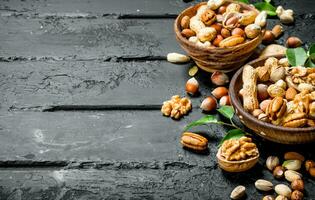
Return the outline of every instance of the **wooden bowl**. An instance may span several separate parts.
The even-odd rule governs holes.
[[[250,169],[257,163],[259,158],[259,154],[256,156],[252,158],[246,160],[238,161],[229,161],[222,157],[221,152],[221,148],[219,148],[219,149],[216,156],[218,161],[219,167],[224,170],[228,172],[241,172],[246,171]]]
[[[254,52],[257,46],[261,44],[263,36],[263,32],[257,37],[246,42],[233,47],[222,48],[220,47],[201,47],[191,42],[181,34],[181,30],[180,23],[182,18],[186,15],[190,17],[194,16],[200,6],[206,4],[206,2],[203,2],[188,8],[179,14],[174,23],[174,27],[176,38],[180,45],[190,56],[200,68],[206,71],[211,72],[218,71],[225,72],[229,72],[237,69],[241,67]],[[243,9],[252,10],[258,13],[260,12],[253,7],[242,3],[236,2],[240,4]],[[226,3],[237,3],[231,0],[227,0]]]
[[[277,126],[270,123],[263,122],[257,119],[249,113],[245,111],[242,105],[242,102],[238,95],[243,83],[242,78],[242,74],[243,68],[240,68],[235,74],[232,79],[229,87],[229,91],[231,102],[235,110],[237,115],[242,123],[249,128],[262,137],[268,140],[279,143],[286,144],[298,144],[314,142],[315,140],[315,127],[295,128],[290,128],[281,126]],[[248,64],[254,67],[262,66],[267,58],[272,56],[270,56],[259,58],[249,63]],[[279,59],[284,57],[284,55],[275,55],[271,57],[275,57]]]

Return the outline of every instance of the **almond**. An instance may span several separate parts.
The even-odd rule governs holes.
[[[289,87],[286,92],[285,95],[286,99],[290,101],[291,100],[293,100],[295,96],[297,93],[297,92],[293,87]]]
[[[189,16],[185,16],[181,19],[181,23],[179,24],[181,24],[181,28],[184,29],[185,29],[189,28],[190,18]]]
[[[286,152],[284,155],[284,159],[287,160],[299,160],[303,162],[305,161],[305,157],[302,155],[296,152]]]
[[[189,38],[196,35],[196,33],[190,29],[183,29],[181,33],[184,37]]]

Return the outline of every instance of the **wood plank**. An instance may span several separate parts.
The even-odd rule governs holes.
[[[175,94],[186,95],[184,89],[186,81],[190,78],[187,71],[192,64],[178,65],[172,64],[165,61],[129,62],[112,62],[90,61],[58,61],[42,62],[23,61],[19,62],[0,62],[0,91],[2,95],[0,97],[1,109],[8,110],[9,108],[26,110],[30,108],[37,110],[41,110],[47,106],[66,105],[80,105],[84,106],[89,105],[95,106],[106,105],[124,105],[137,106],[147,105],[158,106]],[[206,73],[199,73],[198,79],[200,83],[201,92],[202,96],[209,95],[211,90],[210,75]],[[194,106],[199,106],[200,102],[200,98],[192,98]]]
[[[13,169],[0,171],[0,196],[5,199],[46,199],[65,199],[69,200],[80,199],[140,199],[229,199],[230,192],[238,185],[244,185],[246,188],[247,199],[260,199],[265,195],[254,188],[254,182],[260,178],[272,181],[275,185],[284,181],[275,180],[270,172],[266,170],[260,163],[255,169],[245,173],[231,174],[222,172],[220,169],[216,168],[210,170],[201,168],[168,170],[144,170],[140,169],[134,170],[96,170],[92,169],[84,170],[65,170],[53,169],[49,170],[33,169]],[[315,195],[314,191],[315,181],[306,176],[304,177],[305,185],[304,199],[314,199]]]
[[[0,53],[2,60],[12,57],[19,59],[45,60],[47,59],[60,60],[75,59],[77,60],[82,59],[86,60],[97,59],[105,60],[117,57],[144,57],[151,56],[158,57],[160,56],[165,57],[168,52],[178,51],[182,52],[176,41],[173,29],[174,19],[132,20],[120,20],[97,18],[91,18],[67,19],[50,17],[42,19],[14,18],[0,18],[0,25],[4,27],[0,32],[0,37],[1,41]]]
[[[26,14],[58,14],[62,15],[67,13],[71,16],[89,15],[105,15],[114,13],[119,14],[127,14],[140,15],[155,14],[159,15],[170,14],[177,14],[186,7],[193,5],[201,1],[202,0],[189,1],[191,0],[186,0],[187,4],[184,0],[169,0],[155,1],[145,0],[147,1],[139,0],[133,0],[132,2],[127,0],[106,0],[108,1],[96,0],[91,1],[87,0],[79,0],[81,1],[73,0],[30,0],[26,1],[12,0],[2,0],[0,4],[1,12],[12,12]],[[275,3],[276,6],[281,5],[287,8],[293,9],[297,14],[314,13],[314,10],[315,2],[306,0],[294,1],[296,0],[277,0]]]
[[[74,161],[83,162],[88,161],[99,162],[105,162],[118,161],[123,162],[134,161],[139,162],[139,165],[155,165],[154,162],[161,162],[162,166],[167,165],[167,161],[184,163],[183,165],[188,165],[212,166],[207,155],[199,155],[183,150],[179,142],[179,138],[184,127],[189,122],[202,116],[203,115],[197,110],[182,120],[178,122],[162,116],[160,111],[130,111],[126,112],[122,111],[92,112],[55,112],[51,113],[35,112],[9,112],[0,114],[0,155],[1,165],[31,165],[30,161],[39,163],[43,161],[43,165],[54,165],[45,162],[50,161],[56,161],[58,166],[62,165],[61,161],[69,162]],[[214,160],[216,151],[215,151],[218,140],[222,137],[224,130],[218,126],[214,126],[209,129],[210,151],[209,153]]]

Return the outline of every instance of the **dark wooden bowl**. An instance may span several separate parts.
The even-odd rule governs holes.
[[[243,68],[240,68],[233,77],[230,83],[229,91],[231,102],[236,112],[236,114],[240,119],[241,122],[246,126],[262,137],[268,140],[279,143],[286,144],[298,144],[314,142],[315,140],[315,127],[297,128],[290,128],[279,126],[274,125],[270,123],[263,122],[257,119],[249,113],[245,111],[242,105],[242,101],[238,95],[243,83],[242,78],[242,74]],[[254,67],[262,66],[267,58],[272,56],[265,57],[259,58],[249,63],[248,64]],[[272,57],[275,57],[279,59],[284,57],[284,55],[276,55]]]
[[[195,15],[198,8],[202,5],[206,4],[206,2],[203,2],[188,8],[179,14],[174,23],[174,27],[176,38],[180,45],[190,56],[200,68],[206,71],[211,72],[215,71],[228,72],[233,71],[241,67],[254,52],[254,51],[259,44],[261,44],[263,36],[263,32],[257,37],[246,42],[233,47],[222,48],[220,47],[209,47],[207,48],[198,46],[190,41],[181,34],[181,29],[180,24],[182,17],[187,16],[191,17]],[[260,12],[253,7],[243,3],[238,2],[244,10],[245,9],[255,11]],[[231,0],[227,0],[226,3],[237,3]]]

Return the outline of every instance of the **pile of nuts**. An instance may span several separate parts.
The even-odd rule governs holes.
[[[200,47],[232,47],[238,45],[255,38],[262,33],[262,28],[266,26],[267,13],[264,11],[257,13],[256,11],[243,9],[239,3],[229,3],[224,0],[209,0],[206,5],[201,5],[197,10],[195,16],[184,16],[181,20],[181,34],[191,42]]]
[[[279,59],[271,57],[265,61],[264,66],[257,67],[256,69],[249,65],[244,66],[242,78],[243,80],[243,88],[239,91],[240,95],[243,99],[243,105],[244,109],[255,117],[265,122],[271,122],[272,124],[287,127],[315,127],[315,68],[307,68],[300,66],[294,67],[290,67],[287,58]]]
[[[182,98],[178,95],[174,95],[176,96],[172,96],[170,100],[163,102],[163,107],[162,105],[161,111],[164,116],[169,116],[175,119],[178,119],[187,114],[192,109],[192,105],[191,100],[186,97]]]
[[[221,151],[220,153],[222,157],[229,161],[237,161],[246,160],[250,158],[257,157],[255,156],[259,155],[258,149],[255,143],[253,143],[251,138],[245,136],[238,139],[231,139],[224,141],[221,147]]]

